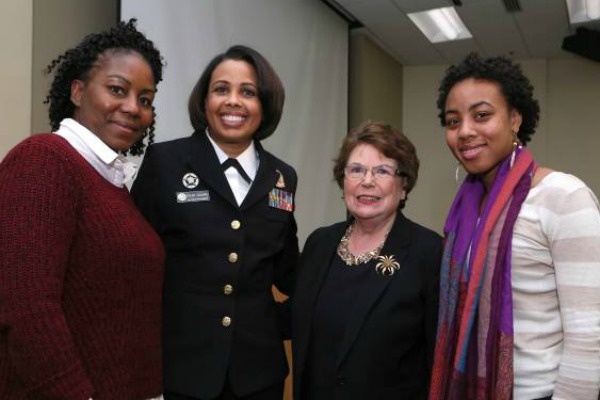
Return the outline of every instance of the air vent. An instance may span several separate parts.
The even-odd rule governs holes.
[[[503,0],[506,10],[511,13],[518,12],[522,10],[520,5],[519,0]]]

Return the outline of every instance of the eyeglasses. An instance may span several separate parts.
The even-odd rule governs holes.
[[[381,180],[390,179],[397,175],[399,176],[402,174],[398,170],[391,166],[387,165],[383,165],[375,166],[370,168],[358,163],[353,163],[347,165],[344,169],[344,175],[348,178],[353,180],[357,180],[362,179],[366,176],[368,170],[370,170],[373,177]]]

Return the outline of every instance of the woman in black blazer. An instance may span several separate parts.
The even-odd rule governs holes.
[[[132,191],[136,203],[163,240],[167,253],[166,271],[163,295],[163,355],[165,400],[196,399],[228,399],[281,400],[284,380],[289,371],[283,345],[284,335],[279,307],[272,295],[273,283],[282,293],[290,293],[298,252],[295,221],[293,213],[297,177],[293,168],[264,150],[259,142],[273,133],[281,117],[284,99],[284,88],[269,63],[256,51],[244,46],[235,46],[214,58],[205,69],[192,92],[189,101],[189,114],[195,131],[191,137],[153,145],[149,148]]]
[[[347,221],[318,229],[310,235],[304,247],[293,297],[293,326],[294,400],[373,399],[426,399],[437,323],[439,271],[441,252],[441,239],[439,235],[407,219],[402,213],[408,194],[415,184],[419,165],[414,146],[402,133],[384,124],[370,123],[349,133],[344,141],[334,167],[334,177],[343,190],[345,202],[351,218]]]

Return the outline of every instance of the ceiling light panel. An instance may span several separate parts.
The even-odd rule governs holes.
[[[569,14],[569,19],[572,24],[578,24],[587,22],[591,21],[600,20],[600,0],[566,0],[568,10]]]
[[[435,43],[471,38],[472,36],[462,21],[453,7],[445,7],[431,10],[406,14],[411,20],[428,39],[430,42]]]

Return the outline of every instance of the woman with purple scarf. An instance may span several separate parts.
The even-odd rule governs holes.
[[[535,399],[597,400],[600,386],[600,209],[597,198],[583,182],[574,176],[538,166],[525,146],[534,133],[539,117],[539,104],[533,97],[533,88],[518,65],[504,57],[482,58],[472,53],[459,64],[449,68],[441,83],[437,102],[441,123],[445,128],[448,147],[468,174],[458,191],[444,227],[445,243],[441,275],[438,333],[429,400],[498,399],[530,400]]]

